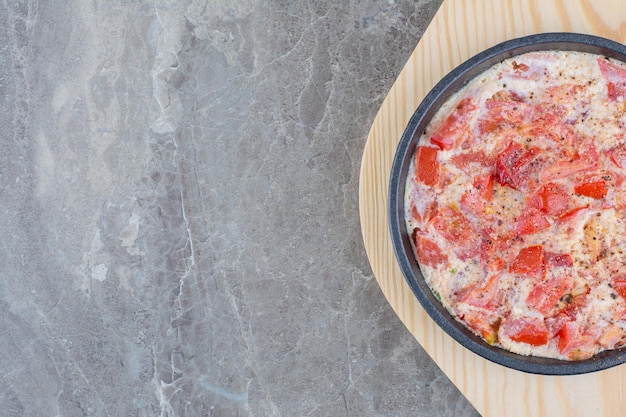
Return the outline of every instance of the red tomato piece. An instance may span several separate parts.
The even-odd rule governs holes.
[[[422,218],[417,209],[417,208],[412,200],[410,203],[409,213],[411,218],[418,222],[422,222]]]
[[[492,259],[488,262],[487,267],[488,271],[492,273],[499,273],[503,271],[505,266],[505,262],[501,259],[496,257],[496,258]]]
[[[549,332],[542,318],[531,317],[521,317],[517,318],[508,318],[502,325],[502,332],[512,340],[518,342],[538,346],[547,344],[549,339]]]
[[[415,228],[414,235],[414,243],[419,264],[435,267],[441,264],[447,263],[448,259],[446,254],[442,252],[438,245]]]
[[[493,159],[487,156],[485,152],[481,150],[477,151],[470,150],[466,152],[455,155],[450,158],[450,162],[458,168],[464,171],[469,174],[471,173],[467,168],[472,164],[476,164],[485,167],[491,167],[494,163]]]
[[[509,267],[510,273],[521,274],[531,276],[539,276],[543,270],[543,259],[544,253],[542,245],[534,245],[521,249],[518,255]]]
[[[463,195],[460,201],[460,204],[464,212],[473,214],[477,216],[483,215],[485,211],[485,202],[477,193],[472,190],[467,190]]]
[[[496,178],[501,185],[507,185],[515,189],[519,189],[523,181],[528,175],[525,171],[530,163],[540,152],[539,148],[532,148],[526,151],[518,142],[511,141],[505,150],[500,153],[496,159]]]
[[[612,148],[607,151],[607,155],[612,162],[619,168],[626,168],[626,146],[623,145],[625,144],[621,144]]]
[[[577,214],[589,208],[589,204],[588,206],[578,207],[573,209],[563,214],[559,217],[559,221],[561,222],[565,222],[570,220],[576,217]]]
[[[574,348],[577,344],[581,337],[579,326],[577,322],[573,321],[567,321],[562,327],[558,334],[559,338],[558,347],[561,354],[563,354],[568,351]]]
[[[576,320],[577,316],[578,316],[579,312],[585,308],[588,302],[587,297],[590,290],[589,288],[586,288],[586,292],[573,296],[567,305],[562,311],[563,314],[567,316],[572,320]]]
[[[535,109],[529,104],[518,101],[517,99],[509,100],[490,99],[485,101],[486,113],[478,122],[478,128],[481,134],[486,134],[502,127],[513,126],[518,126],[530,119]]]
[[[470,98],[465,98],[459,102],[453,113],[449,115],[443,123],[431,136],[431,142],[443,150],[450,150],[460,143],[471,139],[471,132],[468,128],[468,120],[471,113],[477,108]]]
[[[586,332],[582,334],[579,324],[575,321],[568,321],[563,324],[558,334],[559,337],[558,346],[560,353],[570,360],[580,360],[589,358],[595,353],[599,334],[593,335]]]
[[[489,344],[493,344],[497,339],[497,333],[499,325],[499,321],[494,317],[494,313],[491,311],[479,308],[475,308],[466,312],[461,318],[467,325],[475,331]]]
[[[474,178],[473,185],[478,192],[478,193],[483,199],[487,201],[491,201],[493,197],[494,185],[493,180],[493,176],[490,174],[483,175],[479,175]]]
[[[599,159],[594,141],[590,138],[584,138],[580,140],[577,154],[578,158],[590,164],[593,168],[597,167]]]
[[[455,253],[463,260],[468,259],[478,254],[482,241],[482,236],[473,225],[461,212],[450,207],[442,207],[432,221],[432,224],[435,230],[448,241],[456,245]]]
[[[621,95],[623,95],[623,92],[622,92],[617,88],[615,84],[609,81],[608,83],[607,81],[607,96],[609,100],[614,101]]]
[[[516,172],[523,170],[538,154],[540,152],[540,148],[534,147],[528,150],[523,154],[521,156],[514,164],[512,168]]]
[[[586,171],[590,169],[595,168],[596,164],[579,158],[571,160],[566,160],[558,161],[543,170],[539,176],[540,182],[545,183],[558,179],[567,177],[576,173]]]
[[[546,229],[550,227],[551,225],[544,215],[538,210],[531,207],[527,209],[520,217],[516,225],[515,231],[520,235],[524,235],[533,234]]]
[[[439,164],[437,160],[438,153],[438,149],[424,146],[418,146],[415,154],[416,174],[416,179],[422,182],[426,185],[431,186],[435,185],[438,181],[439,177]]]
[[[544,252],[544,262],[547,266],[552,267],[573,267],[573,261],[572,257],[568,254],[557,254],[545,251]]]
[[[562,214],[567,210],[569,201],[570,200],[569,195],[563,187],[554,183],[549,183],[540,187],[537,193],[541,203],[540,209],[545,213],[551,215],[558,216]]]
[[[485,232],[485,237],[481,245],[480,256],[481,266],[482,270],[492,273],[500,272],[507,267],[507,263],[512,261],[517,254],[516,252],[512,253],[510,245],[511,236],[505,236],[491,237]]]
[[[536,310],[545,316],[553,309],[560,299],[572,285],[572,279],[570,275],[566,273],[562,273],[556,275],[549,279],[541,282],[534,287],[526,298],[526,302],[528,306]]]
[[[473,183],[474,189],[466,191],[462,197],[460,202],[462,208],[466,211],[478,216],[484,214],[485,210],[485,202],[493,200],[493,177],[489,174],[476,176]]]
[[[572,320],[567,315],[562,313],[559,313],[555,315],[548,317],[544,320],[549,332],[549,338],[551,339],[557,336],[565,323]]]
[[[541,105],[548,107],[554,111],[560,116],[558,120],[560,121],[564,115],[562,111],[565,106],[575,104],[574,100],[576,100],[576,95],[586,89],[586,86],[578,84],[565,83],[545,88],[545,90],[540,94],[539,99],[541,101]]]
[[[576,143],[576,138],[574,134],[563,121],[563,118],[554,114],[545,108],[541,108],[536,112],[536,116],[532,121],[528,127],[524,129],[522,135],[525,137],[531,137],[535,138],[540,137],[544,137],[549,139],[556,143],[560,147],[569,147]],[[558,112],[561,108],[557,105],[554,110]]]
[[[499,291],[499,275],[493,275],[481,286],[478,285],[472,288],[467,289],[468,293],[463,302],[477,307],[490,308],[492,309],[498,306],[502,301],[502,295]]]
[[[600,181],[588,182],[580,183],[573,187],[576,194],[582,195],[596,199],[601,199],[605,197],[608,191],[608,185],[607,181],[601,180]]]
[[[614,278],[613,277],[612,283],[611,283],[615,292],[625,299],[626,299],[626,275],[620,275]]]
[[[514,70],[516,73],[528,71],[529,70],[529,66],[525,64],[519,64],[515,61],[513,61],[512,64],[512,66]]]
[[[607,93],[609,100],[614,101],[619,97],[626,95],[626,70],[623,69],[611,63],[607,59],[598,58],[597,63],[598,61],[599,68],[603,76],[608,82],[608,89]]]
[[[516,142],[511,141],[505,150],[498,155],[496,161],[496,178],[501,185],[508,185],[512,186],[514,183],[512,168],[515,163],[521,156],[524,152],[524,148]]]

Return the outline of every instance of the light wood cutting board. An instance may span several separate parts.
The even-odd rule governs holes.
[[[387,223],[387,195],[389,175],[396,146],[409,119],[427,92],[451,69],[480,51],[506,40],[540,32],[577,32],[602,36],[622,43],[626,42],[626,0],[445,0],[440,8],[386,98],[372,126],[362,160],[359,195],[361,226],[366,249],[374,273],[383,292],[401,320],[438,365],[484,417],[620,416],[626,416],[626,365],[591,374],[564,377],[531,375],[496,365],[468,351],[440,330],[425,312],[405,282],[394,256]]]

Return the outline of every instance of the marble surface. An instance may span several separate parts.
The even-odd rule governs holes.
[[[369,267],[360,234],[357,191],[360,160],[368,131],[381,102],[440,3],[436,0],[206,1],[5,1],[0,4],[0,115],[3,150],[0,154],[0,351],[0,416],[474,416],[478,415],[403,327],[384,298]]]

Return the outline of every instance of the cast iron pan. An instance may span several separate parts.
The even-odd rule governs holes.
[[[545,33],[506,41],[476,55],[456,68],[442,79],[427,95],[411,118],[399,143],[392,166],[389,191],[389,219],[392,241],[397,260],[405,278],[413,292],[426,311],[438,325],[459,343],[473,352],[491,361],[504,366],[529,373],[551,375],[571,375],[593,372],[613,367],[626,361],[626,348],[603,352],[589,359],[581,361],[568,361],[519,355],[487,344],[451,316],[435,297],[426,283],[414,256],[404,220],[404,194],[406,178],[410,162],[423,130],[439,108],[448,98],[476,76],[502,60],[531,51],[550,50],[565,50],[587,52],[602,55],[626,62],[626,46],[609,40],[594,36],[570,33]]]

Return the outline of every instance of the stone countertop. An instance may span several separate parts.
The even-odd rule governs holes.
[[[443,375],[399,321],[384,298],[369,267],[360,234],[357,191],[361,156],[369,129],[380,104],[440,3],[436,0],[205,1],[73,2],[33,0],[0,4],[0,84],[3,151],[0,155],[0,248],[1,416],[474,416],[478,414]]]

